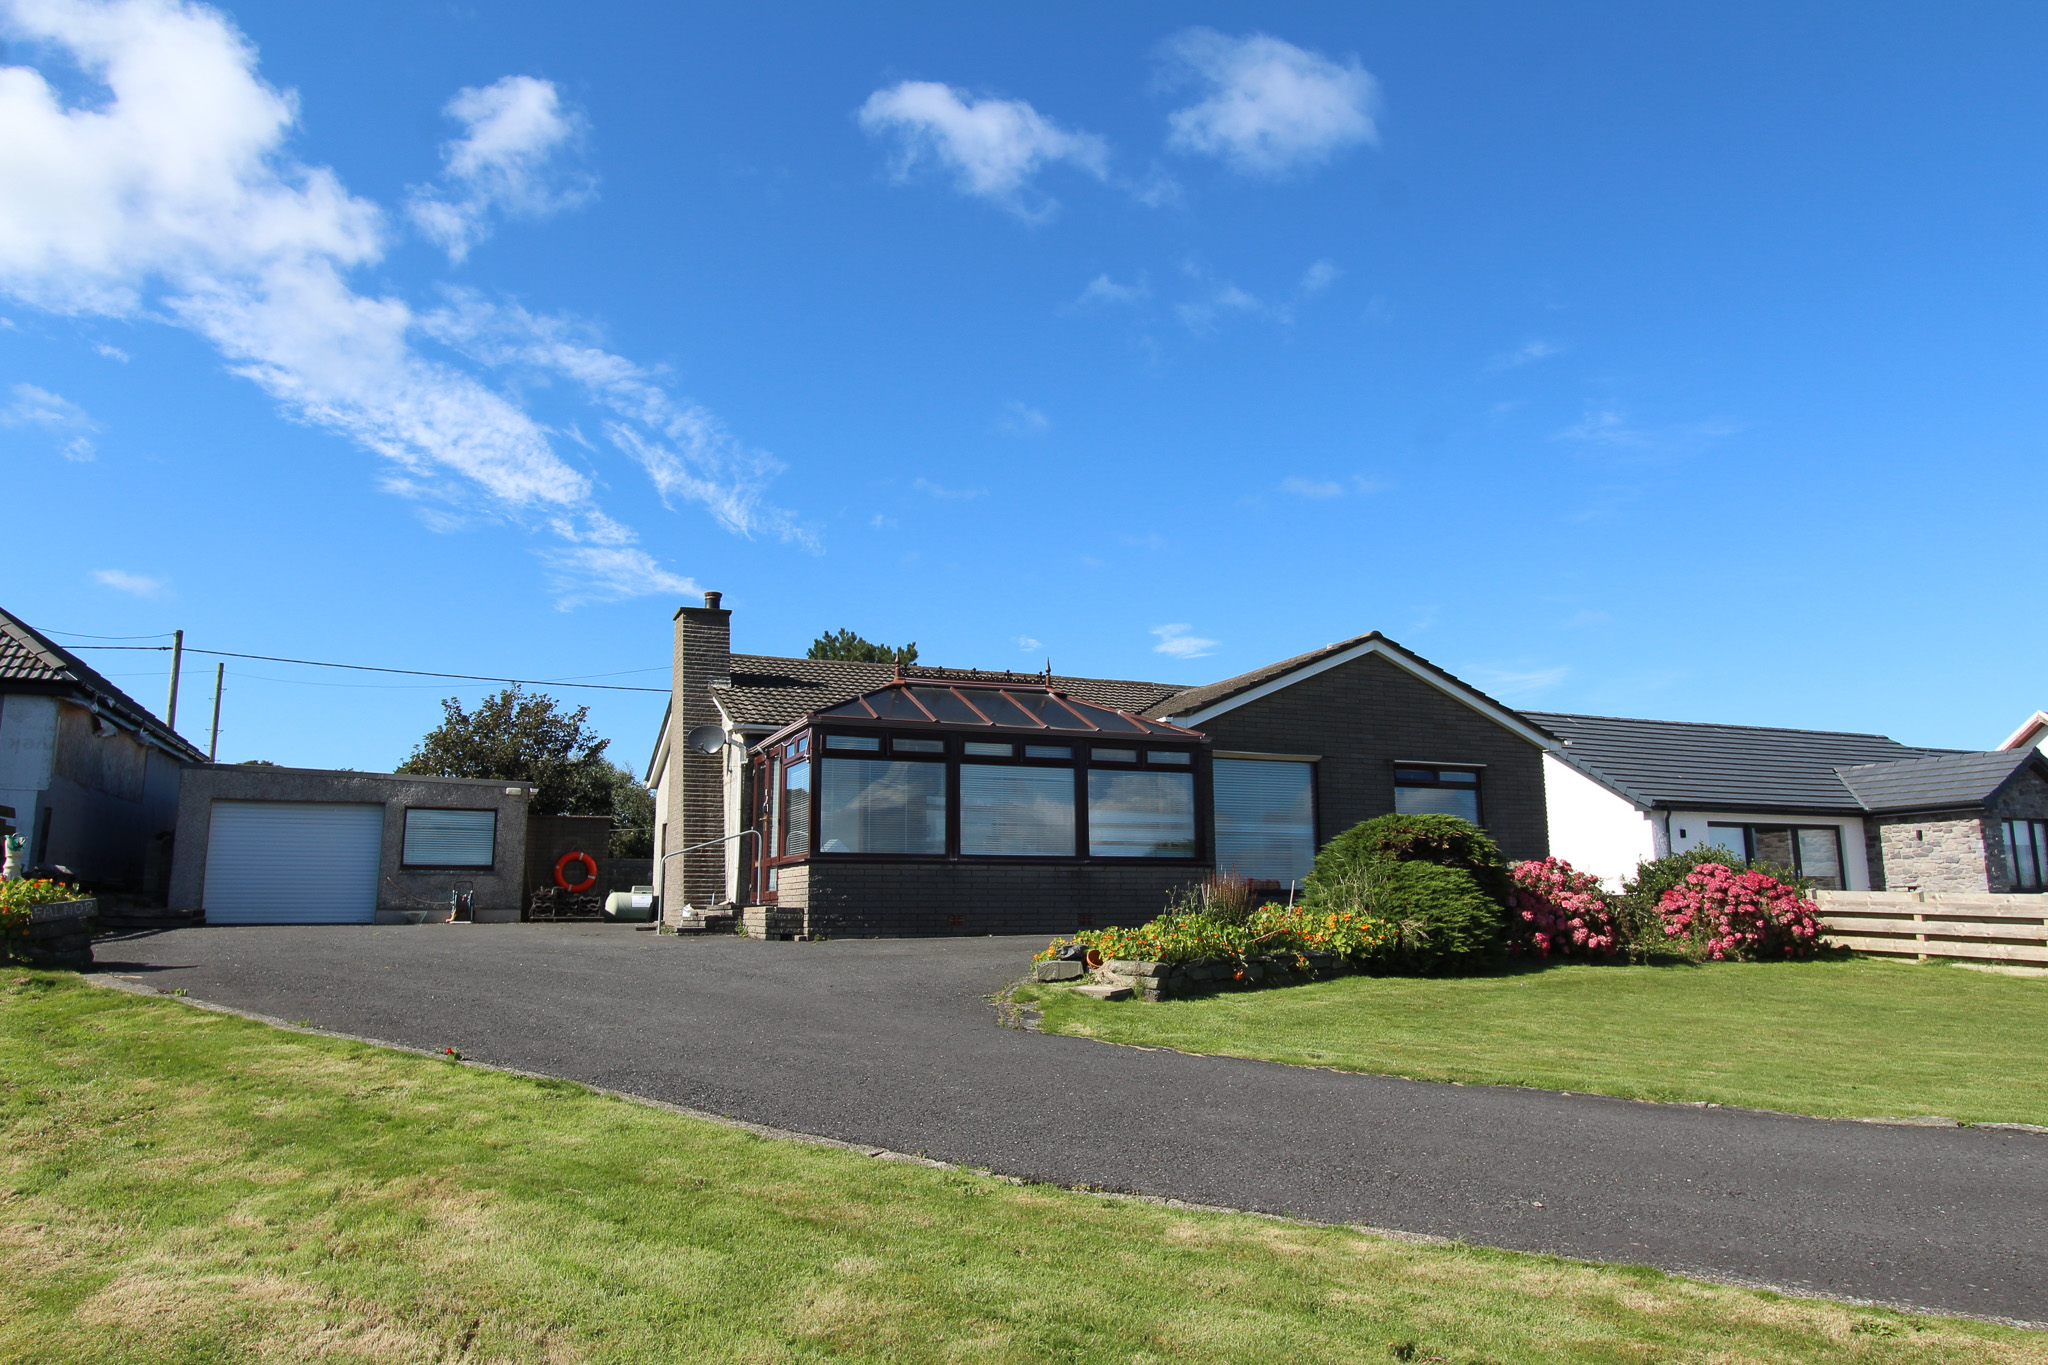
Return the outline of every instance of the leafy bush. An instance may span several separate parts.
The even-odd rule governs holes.
[[[1038,961],[1055,957],[1070,944],[1098,950],[1105,959],[1174,962],[1318,951],[1336,953],[1364,964],[1384,950],[1392,935],[1386,926],[1354,913],[1269,904],[1251,913],[1242,923],[1232,923],[1197,914],[1168,914],[1135,928],[1106,928],[1057,939],[1035,956]]]
[[[47,879],[26,879],[15,881],[0,881],[0,940],[12,947],[27,935],[32,911],[37,906],[77,899],[83,894],[78,886]]]
[[[1392,814],[1367,821],[1333,838],[1318,855],[1304,888],[1304,902],[1314,908],[1346,911],[1385,922],[1394,932],[1386,957],[1388,965],[1416,971],[1467,961],[1498,949],[1505,925],[1505,901],[1509,883],[1495,842],[1472,824],[1453,816]]]
[[[1624,882],[1622,894],[1609,902],[1622,943],[1632,960],[1642,962],[1653,952],[1671,948],[1660,907],[1664,894],[1681,885],[1696,868],[1707,864],[1762,873],[1804,893],[1811,885],[1788,869],[1761,862],[1751,862],[1723,847],[1703,847],[1669,854],[1662,858],[1640,862],[1633,877]]]
[[[1513,864],[1509,874],[1517,892],[1508,917],[1508,935],[1511,948],[1541,957],[1610,957],[1621,947],[1616,925],[1599,880],[1555,856]]]
[[[1798,959],[1812,956],[1815,950],[1825,946],[1815,904],[1777,878],[1759,871],[1740,871],[1720,863],[1702,862],[1686,875],[1683,883],[1665,892],[1658,905],[1665,937],[1677,941],[1693,958],[1744,961]]]

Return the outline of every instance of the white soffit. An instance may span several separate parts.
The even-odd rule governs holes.
[[[2002,743],[1997,747],[2001,750],[2012,750],[2033,745],[2042,729],[2048,726],[2048,711],[2037,711],[2024,724]]]
[[[1240,694],[1189,714],[1165,717],[1171,723],[1193,728],[1216,716],[1271,695],[1287,687],[1325,671],[1370,654],[1378,654],[1405,671],[1544,750],[1556,750],[1558,743],[1509,711],[1448,680],[1383,639],[1367,641],[1290,672]]]

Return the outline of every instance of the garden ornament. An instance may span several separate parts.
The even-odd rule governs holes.
[[[18,834],[9,834],[4,841],[4,867],[0,867],[0,880],[19,881],[24,879],[23,856],[26,846],[26,838]]]

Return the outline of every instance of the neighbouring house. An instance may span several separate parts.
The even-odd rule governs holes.
[[[96,891],[129,893],[160,901],[170,869],[181,769],[204,761],[206,755],[80,659],[10,614],[0,610],[0,808],[11,808],[13,820],[0,819],[26,838],[30,869],[81,881]]]
[[[1056,933],[1149,917],[1171,893],[1221,868],[1280,895],[1301,882],[1325,840],[1361,821],[1393,810],[1453,812],[1485,826],[1511,858],[1541,857],[1548,849],[1543,753],[1558,741],[1539,726],[1375,631],[1200,688],[1153,682],[784,658],[731,652],[731,613],[710,593],[675,614],[673,694],[647,770],[656,798],[656,875],[668,924],[685,927],[684,907],[775,905],[793,932],[824,934]]]
[[[520,920],[526,899],[529,784],[477,779],[203,763],[186,769],[177,804],[177,850],[168,899],[172,911],[203,914],[208,925],[389,923],[447,918],[459,892],[468,895],[469,917],[479,922]]]
[[[2000,891],[2040,889],[2048,842],[2048,760],[2033,748],[1985,753],[1914,748],[1880,735],[1532,712],[1527,717],[1562,741],[1545,755],[1550,843],[1556,855],[1616,886],[1640,861],[1694,848],[1723,847],[1743,856],[1792,868],[1822,888],[1845,890]]]
[[[1998,747],[2004,750],[2031,748],[2048,750],[2048,711],[2037,711]]]

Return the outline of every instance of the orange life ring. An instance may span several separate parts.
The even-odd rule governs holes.
[[[554,878],[558,885],[573,894],[579,894],[588,890],[595,884],[599,871],[597,861],[590,855],[580,851],[573,851],[563,855],[555,865]],[[588,870],[588,875],[581,881],[572,885],[565,876],[565,871],[573,862],[581,862]]]

